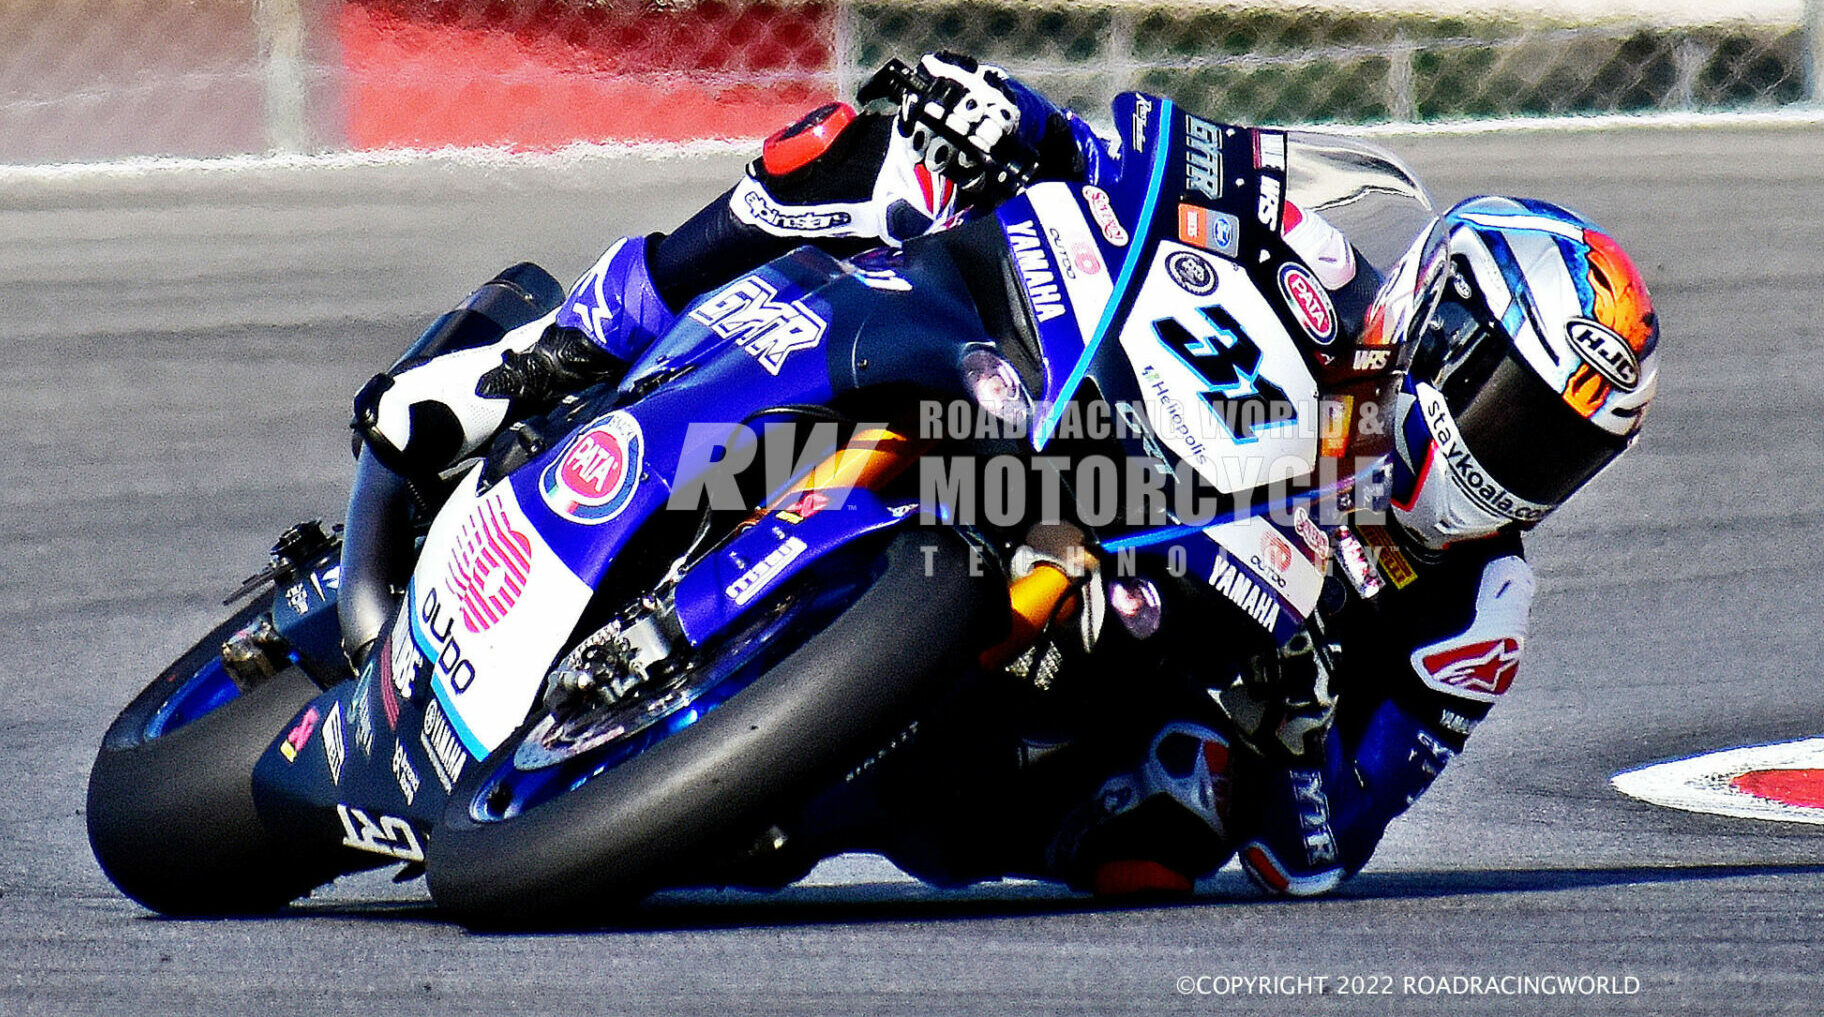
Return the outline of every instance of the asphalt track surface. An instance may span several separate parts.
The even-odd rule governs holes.
[[[732,179],[739,160],[616,161],[513,171],[452,165],[5,184],[0,201],[0,385],[11,429],[0,464],[0,789],[0,1013],[815,1013],[1818,1013],[1824,990],[1813,951],[1824,932],[1824,842],[1815,828],[1676,813],[1623,798],[1606,785],[1614,771],[1658,758],[1824,732],[1815,636],[1824,599],[1823,415],[1824,129],[1637,130],[1393,140],[1445,201],[1480,190],[1535,194],[1581,208],[1635,250],[1664,317],[1664,377],[1645,443],[1545,525],[1531,547],[1542,585],[1522,678],[1430,794],[1392,830],[1370,868],[1329,900],[1291,904],[1260,901],[1232,875],[1193,904],[1117,909],[1028,884],[940,894],[861,860],[819,870],[819,883],[772,897],[686,893],[655,903],[630,926],[584,935],[478,936],[440,920],[418,885],[351,879],[273,919],[212,922],[160,920],[118,895],[93,865],[83,833],[83,787],[101,731],[130,695],[220,616],[219,599],[259,565],[274,534],[297,518],[339,516],[348,478],[348,397],[426,321],[509,261],[532,257],[571,279],[613,235],[671,225]],[[1634,995],[1422,996],[1420,976],[1550,974],[1639,980]],[[1180,977],[1329,976],[1326,995],[1181,995]],[[1339,976],[1391,976],[1390,996],[1340,996]]]

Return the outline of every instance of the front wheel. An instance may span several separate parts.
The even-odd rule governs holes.
[[[969,548],[954,531],[901,532],[866,569],[806,578],[755,610],[742,630],[714,645],[692,664],[692,700],[628,744],[584,725],[569,742],[554,733],[555,718],[541,710],[458,784],[426,853],[432,898],[469,924],[482,926],[574,924],[597,920],[738,847],[776,816],[882,746],[969,669],[978,650],[1003,634],[1007,615],[1005,587],[986,575],[971,575]]]
[[[121,891],[152,910],[171,915],[198,916],[264,913],[275,910],[339,874],[333,863],[271,836],[255,811],[251,782],[256,761],[288,722],[321,691],[302,669],[290,665],[242,694],[220,662],[221,643],[270,606],[258,601],[231,617],[163,672],[124,710],[107,732],[91,773],[87,801],[87,825],[92,850],[102,869]]]

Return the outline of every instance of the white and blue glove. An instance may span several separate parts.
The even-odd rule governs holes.
[[[1005,71],[958,54],[941,52],[923,56],[919,69],[934,82],[924,95],[907,95],[901,105],[897,126],[928,171],[955,184],[964,193],[978,193],[995,181],[996,151],[1005,139],[1018,137],[1021,120],[1020,103]]]

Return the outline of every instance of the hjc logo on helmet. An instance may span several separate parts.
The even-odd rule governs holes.
[[[1572,318],[1567,325],[1567,336],[1579,355],[1595,370],[1614,385],[1626,391],[1634,391],[1640,382],[1641,366],[1638,356],[1621,336],[1600,323],[1582,318]]]

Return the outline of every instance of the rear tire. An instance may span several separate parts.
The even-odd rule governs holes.
[[[883,746],[968,671],[978,650],[1005,632],[1006,587],[988,576],[969,576],[968,545],[952,530],[902,532],[885,548],[885,571],[830,622],[723,704],[679,732],[563,794],[504,819],[479,821],[470,809],[542,715],[541,710],[458,784],[427,849],[429,886],[434,900],[468,925],[480,927],[599,924],[655,889],[686,880],[707,862],[748,844],[768,822]]]
[[[172,916],[215,916],[272,912],[339,874],[333,861],[270,836],[253,806],[252,779],[255,763],[292,718],[322,691],[303,671],[293,665],[190,722],[166,731],[152,731],[155,716],[211,663],[224,640],[265,606],[255,603],[214,630],[143,690],[112,724],[91,772],[86,805],[90,845],[104,873],[122,892],[152,910]]]

